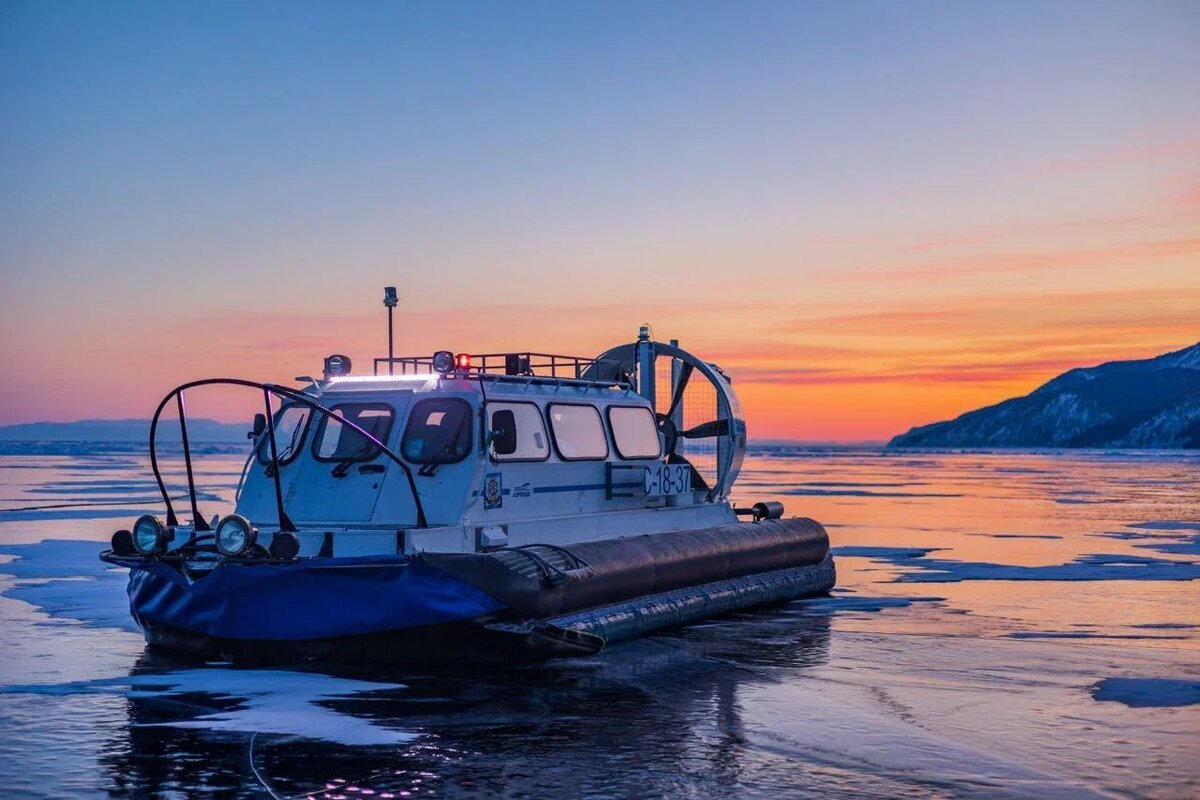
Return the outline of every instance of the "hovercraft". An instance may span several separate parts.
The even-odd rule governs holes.
[[[826,531],[810,518],[785,518],[777,501],[734,506],[729,499],[746,451],[746,424],[729,376],[672,343],[655,342],[644,325],[636,341],[591,358],[535,353],[454,354],[376,358],[372,375],[353,375],[349,357],[327,357],[323,377],[299,388],[218,377],[176,386],[158,406],[150,428],[150,463],[165,505],[165,519],[147,514],[114,535],[103,560],[129,568],[130,611],[151,646],[201,658],[263,663],[303,661],[516,661],[595,654],[608,644],[728,613],[830,591],[836,579]],[[185,413],[184,394],[211,385],[233,385],[261,394],[263,406],[249,435],[254,445],[239,482],[234,513],[206,518],[199,508]],[[156,443],[160,417],[170,405],[178,409],[188,508],[175,508],[161,473]]]

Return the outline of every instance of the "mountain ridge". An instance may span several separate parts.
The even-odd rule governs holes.
[[[1200,448],[1200,343],[1147,359],[1116,361],[1068,370],[1025,395],[965,413],[954,419],[915,427],[893,438],[886,447],[1096,447],[1174,449]]]
[[[35,422],[0,426],[0,441],[13,442],[61,442],[72,441],[123,442],[148,440],[150,423],[148,419],[127,418],[123,419],[89,419],[66,422]],[[209,418],[188,418],[189,440],[198,443],[222,443],[245,442],[249,423],[223,423]],[[165,442],[180,441],[179,425],[173,420],[164,420],[159,428],[158,437]]]

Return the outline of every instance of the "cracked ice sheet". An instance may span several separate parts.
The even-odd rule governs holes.
[[[133,699],[182,698],[205,694],[216,700],[241,700],[236,708],[202,713],[190,720],[158,723],[150,727],[190,728],[233,733],[270,733],[324,740],[347,746],[393,745],[413,740],[417,734],[386,727],[325,707],[326,702],[371,692],[400,690],[402,685],[353,680],[315,673],[278,670],[239,670],[216,668],[187,670],[59,684],[12,685],[0,687],[0,694],[26,694],[58,697],[85,694],[119,694]]]
[[[128,571],[123,568],[115,568],[99,560],[99,553],[107,547],[104,543],[80,540],[47,540],[36,544],[0,545],[0,557],[13,559],[0,564],[0,576],[11,576],[17,580],[0,580],[0,594],[38,607],[56,619],[73,620],[92,627],[115,628],[131,632],[139,630],[130,615],[127,595]]]
[[[827,681],[801,681],[796,683],[749,687],[738,696],[746,718],[755,722],[742,733],[754,746],[786,756],[803,751],[806,759],[833,768],[873,774],[905,787],[922,786],[932,793],[939,789],[966,788],[995,797],[1080,798],[1105,796],[1062,777],[1058,777],[1014,760],[962,744],[946,734],[927,729],[911,720],[872,710],[875,700],[867,688],[833,684]]]
[[[828,664],[808,674],[813,679],[752,686],[742,693],[743,718],[756,721],[777,708],[775,726],[785,727],[795,746],[816,747],[819,755],[855,772],[876,770],[909,780],[926,777],[933,786],[953,785],[952,793],[1003,797],[990,783],[1001,782],[1009,796],[1080,796],[1121,794],[1137,764],[1156,763],[1155,772],[1137,772],[1141,796],[1183,796],[1198,786],[1188,743],[1200,735],[1197,707],[1133,709],[1095,697],[1096,677],[1121,673],[1161,677],[1128,681],[1141,696],[1162,699],[1174,685],[1198,682],[1194,666],[1175,652],[1096,642],[1082,649],[1060,641],[996,639],[924,635],[883,637],[842,634]],[[885,677],[857,667],[887,659],[892,660]]]
[[[1200,706],[1135,706],[1094,697],[1090,688],[1109,679],[1196,680],[1196,583],[1160,581],[965,580],[940,584],[895,583],[894,576],[916,565],[873,560],[850,550],[838,562],[840,590],[827,600],[805,601],[611,649],[589,666],[562,662],[515,673],[482,670],[457,683],[411,675],[392,712],[378,714],[389,694],[357,694],[358,700],[318,701],[374,721],[432,733],[395,757],[395,766],[409,769],[427,743],[450,741],[454,748],[437,767],[470,782],[501,774],[531,796],[562,797],[562,783],[535,782],[539,775],[614,777],[640,787],[675,786],[662,778],[680,771],[679,749],[706,756],[704,735],[714,724],[737,728],[748,742],[707,773],[711,781],[690,784],[693,796],[831,796],[837,779],[856,796],[928,795],[993,796],[992,785],[973,782],[973,765],[951,759],[984,757],[980,775],[989,781],[1017,763],[1034,775],[1013,777],[1012,794],[1023,785],[1057,787],[1072,776],[1114,796],[1187,796],[1199,787],[1194,755]],[[906,482],[959,498],[848,498],[809,496],[788,503],[790,510],[825,521],[837,545],[927,551],[926,558],[1001,565],[1058,566],[1101,550],[1138,569],[1132,558],[1159,555],[1134,543],[1187,543],[1194,534],[1200,514],[1194,490],[1157,490],[1171,479],[1159,469],[1138,489],[1128,459],[1091,459],[1095,471],[1073,456],[935,456],[920,463],[871,453],[844,459],[825,454],[806,459],[813,477],[841,485]],[[30,795],[71,796],[110,792],[138,770],[106,764],[102,755],[124,742],[135,718],[125,708],[141,702],[126,688],[58,696],[14,694],[0,696],[0,714],[19,735],[0,742],[4,762],[33,776]],[[140,635],[80,625],[64,605],[57,620],[27,604],[0,597],[0,682],[61,684],[128,674],[143,650]],[[83,518],[0,524],[0,541],[106,537],[117,521]],[[659,665],[638,646],[696,640],[713,652],[711,684],[682,674],[677,657]],[[260,763],[282,780],[326,753],[353,760],[356,749],[308,739],[311,749],[288,760],[291,738],[268,760],[271,743],[260,740]],[[1123,505],[1064,506],[1050,500],[1062,484],[1090,487],[1130,501]],[[236,735],[137,727],[152,737],[170,738],[193,761],[206,752],[188,740],[236,741]],[[207,759],[236,792],[257,792],[238,757],[225,766]],[[197,794],[196,774],[159,787],[166,794]],[[228,711],[229,702],[169,715],[174,722]],[[922,760],[910,765],[887,750],[915,741]],[[779,482],[797,486],[796,464],[760,459],[779,467]],[[109,475],[70,461],[66,477],[81,480]],[[615,738],[630,743],[627,762],[596,757],[612,750]],[[441,783],[442,794],[478,795],[478,784]],[[713,700],[725,696],[734,722],[718,722]],[[41,468],[25,475],[28,486],[61,477]],[[374,768],[386,751],[366,747],[361,764]],[[878,728],[877,753],[854,741]],[[630,683],[624,674],[654,668],[658,677]],[[187,700],[175,689],[162,696],[167,707]],[[67,595],[87,587],[79,580],[59,584]],[[1196,475],[1196,458],[1171,472]],[[676,743],[656,750],[672,731],[684,731]],[[695,683],[695,707],[680,698]],[[80,567],[103,568],[82,553]],[[1013,637],[1014,631],[1046,634],[1045,638]],[[1129,540],[1097,535],[1123,529]],[[78,596],[77,615],[94,603]],[[0,771],[10,792],[15,775]],[[764,674],[755,664],[779,662]],[[125,613],[123,594],[112,613]],[[563,682],[543,677],[562,670]]]

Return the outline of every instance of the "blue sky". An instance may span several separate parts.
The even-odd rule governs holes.
[[[964,259],[1043,253],[1053,265],[1030,276],[1037,286],[1075,296],[1089,292],[1200,287],[1186,276],[1194,248],[1158,261],[1111,266],[1110,248],[1186,240],[1198,230],[1190,193],[1200,184],[1200,4],[1164,2],[952,3],[9,3],[0,10],[0,205],[1,333],[27,342],[0,357],[35,381],[30,391],[0,393],[0,421],[24,419],[37,392],[56,392],[67,349],[82,340],[97,360],[172,358],[177,351],[150,347],[131,318],[157,328],[226,326],[232,311],[312,334],[314,314],[341,320],[373,308],[380,285],[398,283],[414,312],[460,309],[461,334],[505,345],[501,330],[528,331],[527,316],[475,314],[477,308],[600,308],[581,329],[561,332],[571,346],[604,347],[645,316],[664,317],[683,332],[745,328],[701,315],[700,307],[825,308],[837,314],[923,303],[973,302],[1011,284],[1011,269],[941,284],[897,280],[881,287],[870,274],[926,268],[920,244],[971,243],[999,229],[1003,241],[953,253]],[[251,372],[267,363],[229,353],[231,333],[209,357],[193,352],[158,384],[220,362]],[[1054,255],[1091,248],[1100,253],[1093,266],[1061,268]],[[315,343],[285,350],[308,363],[318,350]],[[858,363],[881,361],[855,343]],[[412,347],[434,346],[415,331]]]

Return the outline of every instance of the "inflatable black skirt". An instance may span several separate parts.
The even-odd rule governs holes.
[[[130,565],[130,608],[152,645],[202,658],[267,663],[313,660],[351,662],[507,662],[595,654],[607,644],[741,610],[829,592],[836,579],[826,531],[812,519],[794,518],[604,540],[568,546],[532,545],[475,554],[422,553],[410,558],[389,557],[308,559],[288,564],[224,565],[198,576],[154,560]]]

